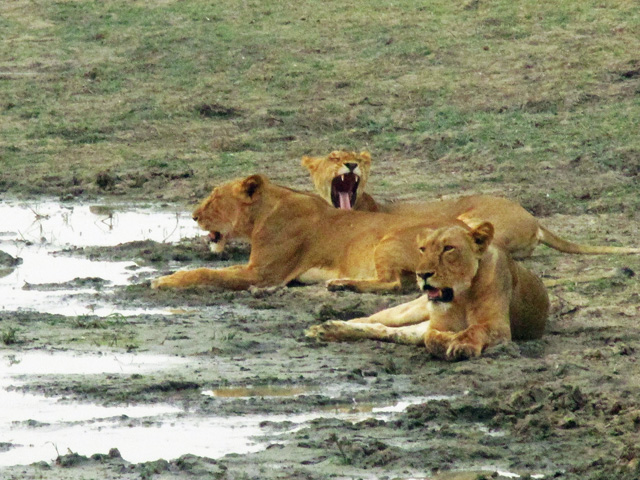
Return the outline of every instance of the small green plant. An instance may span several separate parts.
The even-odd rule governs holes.
[[[122,314],[118,312],[114,312],[106,316],[105,318],[108,322],[110,324],[117,326],[121,326],[127,323],[126,317]]]
[[[99,345],[107,345],[113,347],[123,346],[129,351],[136,349],[135,338],[134,334],[130,332],[126,332],[121,329],[113,329],[105,332],[102,336],[102,341],[97,343]]]
[[[213,341],[224,342],[228,342],[232,340],[237,336],[237,332],[226,332],[214,331],[211,338]]]
[[[114,347],[122,345],[129,351],[137,348],[135,341],[135,334],[128,328],[128,322],[127,317],[117,312],[115,312],[108,315],[101,320],[94,320],[106,331],[102,334],[102,338],[97,343],[98,345],[102,344]]]
[[[350,465],[352,462],[352,458],[346,453],[345,447],[347,444],[347,440],[344,438],[339,438],[334,432],[329,436],[328,440],[330,444],[334,444],[337,448],[340,454],[341,460],[344,465]]]
[[[18,343],[18,338],[19,328],[12,326],[10,326],[3,329],[0,333],[0,339],[4,345],[12,345]]]
[[[88,315],[79,315],[71,320],[72,324],[74,328],[83,329],[101,329],[106,328],[106,326],[102,319]]]

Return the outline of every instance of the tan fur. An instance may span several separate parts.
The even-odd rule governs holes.
[[[353,193],[356,199],[352,208],[359,210],[384,212],[394,214],[422,215],[426,218],[435,215],[445,218],[461,220],[472,228],[486,221],[493,223],[496,233],[494,242],[516,258],[525,258],[531,255],[536,246],[541,243],[564,253],[583,254],[621,254],[640,253],[640,248],[581,245],[562,239],[541,225],[537,219],[518,204],[504,198],[484,195],[476,195],[430,202],[378,204],[364,190],[368,180],[371,166],[371,156],[366,152],[333,151],[327,157],[303,157],[302,163],[309,171],[317,192],[328,202],[337,207],[331,198],[331,186],[335,177],[345,172],[345,163],[357,164],[362,179]]]
[[[179,272],[156,279],[151,285],[155,288],[176,288],[197,285],[210,285],[234,290],[246,289],[252,286],[263,287],[285,285],[294,280],[330,280],[328,287],[333,290],[378,291],[396,290],[408,283],[412,284],[419,255],[415,245],[418,232],[443,223],[429,222],[409,216],[399,216],[356,211],[346,211],[333,208],[317,195],[299,192],[273,184],[265,176],[255,175],[226,183],[216,188],[192,214],[203,230],[220,233],[223,237],[242,237],[250,240],[252,247],[248,264],[214,270],[205,268]]]
[[[424,344],[428,352],[437,357],[453,360],[479,356],[485,348],[514,339],[523,340],[540,338],[545,328],[549,307],[548,295],[539,278],[515,262],[502,249],[491,245],[494,229],[490,223],[484,223],[472,230],[458,226],[440,228],[434,231],[427,230],[419,237],[418,244],[421,256],[417,270],[418,286],[428,293],[415,300],[380,312],[369,317],[356,319],[347,322],[330,321],[307,330],[307,336],[332,340],[347,340],[361,338],[369,338],[408,344]],[[453,297],[447,298],[449,288]]]

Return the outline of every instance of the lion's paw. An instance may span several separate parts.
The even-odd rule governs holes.
[[[428,353],[437,358],[444,359],[446,358],[447,347],[446,343],[444,343],[440,340],[427,336],[424,340],[425,346]]]
[[[450,344],[447,350],[446,355],[447,360],[462,360],[480,356],[482,351],[482,346],[469,342],[462,342],[453,340]]]
[[[337,320],[330,320],[319,325],[315,325],[309,328],[304,332],[307,337],[328,341],[333,341],[340,340],[342,337],[341,333],[343,333],[345,322]]]
[[[253,298],[263,298],[274,295],[282,293],[286,291],[286,287],[280,285],[270,287],[262,287],[250,286],[248,290]]]
[[[327,281],[326,285],[328,290],[333,292],[342,291],[357,291],[356,287],[351,280],[345,279],[335,279]]]
[[[152,289],[159,289],[168,288],[168,286],[166,280],[167,276],[163,276],[156,279],[152,280],[150,285]]]
[[[177,278],[176,274],[172,274],[157,278],[151,281],[151,289],[160,289],[177,288],[181,285],[177,282]]]

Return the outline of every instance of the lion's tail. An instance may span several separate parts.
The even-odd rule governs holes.
[[[564,240],[544,227],[539,224],[537,235],[539,241],[543,244],[549,247],[565,253],[576,254],[629,254],[640,253],[640,248],[628,247],[606,246],[597,246],[583,245]]]

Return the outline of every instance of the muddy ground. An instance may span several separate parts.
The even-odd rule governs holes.
[[[23,312],[2,314],[2,326],[12,326],[15,333],[3,348],[17,353],[33,349],[113,352],[146,352],[174,355],[193,360],[170,374],[71,377],[49,376],[22,387],[27,391],[104,404],[166,402],[186,407],[195,415],[281,414],[358,409],[392,403],[403,398],[447,396],[412,406],[393,417],[352,422],[327,416],[307,423],[296,430],[282,424],[262,425],[266,448],[259,452],[212,459],[189,455],[132,465],[115,450],[88,457],[65,451],[55,462],[0,469],[2,479],[157,479],[218,478],[222,479],[429,478],[445,479],[496,478],[506,472],[550,478],[621,479],[640,478],[640,366],[636,360],[640,343],[639,309],[640,289],[635,272],[640,271],[638,256],[568,256],[541,247],[525,264],[546,278],[564,278],[574,275],[614,276],[584,283],[568,283],[551,288],[552,312],[546,337],[538,341],[491,348],[482,358],[452,364],[430,358],[420,348],[366,341],[351,343],[321,343],[305,338],[304,329],[325,319],[358,317],[413,298],[418,294],[376,295],[326,291],[322,286],[304,286],[226,293],[204,288],[173,292],[150,290],[149,281],[156,273],[134,275],[130,285],[92,295],[92,302],[106,301],[129,307],[173,308],[173,314],[102,319],[90,316],[72,317]],[[63,254],[110,261],[129,259],[158,268],[158,274],[202,264],[224,265],[245,260],[249,248],[235,244],[221,259],[208,252],[203,242],[187,239],[176,245],[138,242],[111,247],[73,249]],[[601,239],[632,245],[638,235],[638,223],[619,215],[548,216],[544,224],[565,235],[586,241],[597,222]],[[297,393],[283,396],[256,395],[222,399],[200,394],[205,389],[264,386]]]
[[[640,245],[640,135],[640,14],[638,2],[486,2],[292,2],[165,0],[161,2],[0,0],[0,198],[48,195],[67,202],[180,203],[186,211],[221,181],[260,172],[291,188],[311,189],[311,182],[299,163],[302,155],[325,155],[335,149],[370,150],[374,160],[368,191],[383,199],[422,200],[448,195],[479,193],[505,195],[517,201],[565,238],[595,244]],[[210,459],[179,453],[145,463],[131,463],[122,445],[82,455],[62,450],[57,461],[0,469],[0,479],[344,479],[477,478],[476,469],[489,479],[498,471],[556,479],[640,479],[640,381],[639,352],[640,256],[569,256],[540,247],[526,265],[547,279],[593,276],[596,280],[550,287],[552,310],[547,333],[541,341],[495,347],[481,358],[452,364],[430,358],[419,348],[371,342],[320,343],[304,338],[305,328],[327,319],[360,316],[414,298],[417,294],[378,296],[326,291],[320,286],[233,293],[199,289],[177,292],[151,291],[150,278],[178,269],[244,261],[247,248],[237,247],[226,260],[212,257],[202,243],[185,241],[178,245],[144,243],[70,251],[65,254],[107,261],[132,260],[157,271],[132,270],[129,285],[113,288],[102,278],[81,279],[62,285],[31,286],[47,291],[94,289],[86,303],[174,310],[127,317],[68,316],[0,310],[0,356],[39,351],[165,354],[189,360],[165,374],[45,375],[21,387],[30,392],[102,404],[173,404],[201,417],[321,412],[323,417],[297,426],[267,422],[261,429],[266,447],[258,452]],[[441,399],[421,402],[394,416],[352,422],[329,415],[331,411],[358,410],[434,394]],[[221,399],[201,394],[205,389],[250,387],[255,394]],[[15,268],[13,259],[0,256],[0,277]],[[10,439],[0,438],[0,456],[17,449]],[[16,226],[0,214],[0,235]]]

